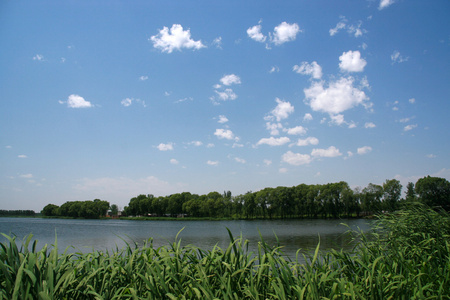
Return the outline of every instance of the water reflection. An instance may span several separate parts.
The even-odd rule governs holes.
[[[153,238],[153,246],[158,247],[173,243],[178,232],[183,245],[194,245],[208,251],[216,245],[225,249],[230,243],[227,227],[235,238],[241,236],[249,241],[249,247],[250,251],[256,251],[258,243],[262,237],[269,245],[277,245],[277,237],[284,253],[293,258],[298,249],[309,251],[315,248],[320,239],[322,251],[332,248],[349,250],[353,247],[350,235],[345,233],[349,229],[340,223],[345,223],[352,229],[360,228],[366,232],[370,227],[370,220],[271,220],[243,221],[136,221],[114,220],[87,220],[22,218],[0,218],[0,232],[16,234],[19,240],[31,232],[38,241],[38,249],[45,244],[55,244],[55,233],[57,237],[58,247],[61,251],[67,247],[72,246],[67,252],[102,250],[113,250],[117,248],[121,249],[128,243],[142,245],[148,238]],[[5,238],[1,236],[1,241],[6,242]]]

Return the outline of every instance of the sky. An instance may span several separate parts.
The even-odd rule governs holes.
[[[427,175],[450,179],[449,95],[450,91],[450,1],[382,0],[338,1],[334,0],[256,1],[120,1],[2,0],[0,9],[0,209],[31,209],[39,212],[48,203],[60,205],[68,201],[102,199],[123,208],[131,198],[141,194],[164,196],[181,192],[202,193],[230,191],[236,195],[269,187],[317,184],[345,181],[353,188],[382,183],[389,179],[398,179],[403,186]]]

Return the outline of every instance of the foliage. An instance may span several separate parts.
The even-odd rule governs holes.
[[[65,217],[82,218],[97,219],[97,218],[105,216],[110,206],[109,202],[100,200],[101,199],[96,199],[92,201],[69,201],[65,203],[59,207],[57,205],[51,204],[46,205],[41,212],[45,216],[54,216]]]
[[[442,207],[448,211],[450,208],[450,182],[444,178],[434,177],[427,176],[418,180],[415,185],[415,191],[422,202],[429,206],[437,206]]]
[[[29,216],[27,217],[35,216],[35,212],[32,210],[0,210],[0,217],[20,216]]]
[[[174,243],[164,247],[154,248],[150,239],[142,249],[135,244],[112,252],[101,252],[66,254],[58,254],[57,243],[50,249],[46,246],[37,251],[35,241],[30,248],[31,236],[27,237],[19,249],[15,237],[5,236],[9,242],[0,244],[0,299],[450,299],[450,218],[448,214],[436,212],[422,206],[414,206],[394,214],[382,216],[373,234],[362,235],[360,243],[351,253],[333,250],[326,253],[319,252],[320,242],[313,254],[303,256],[299,250],[296,258],[292,260],[284,256],[279,245],[269,245],[261,239],[255,254],[248,251],[248,242],[240,238],[234,239],[230,232],[230,245],[225,249],[215,247],[210,250],[200,249],[194,246],[181,246],[181,241],[176,238]]]

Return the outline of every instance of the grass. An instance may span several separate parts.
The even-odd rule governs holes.
[[[269,245],[261,239],[254,254],[249,251],[248,242],[241,237],[235,238],[230,233],[230,243],[227,248],[200,249],[194,246],[182,246],[178,237],[174,243],[161,247],[154,247],[150,238],[142,248],[135,243],[113,251],[94,251],[90,253],[58,253],[57,240],[53,246],[36,249],[36,241],[32,242],[32,237],[28,235],[20,247],[15,237],[4,235],[9,242],[0,244],[0,299],[450,299],[450,218],[448,214],[436,212],[421,206],[414,206],[394,214],[380,217],[374,232],[355,236],[361,240],[351,252],[332,250],[321,254],[319,242],[314,253],[307,255],[297,251],[297,258],[291,260],[284,256],[281,247]]]

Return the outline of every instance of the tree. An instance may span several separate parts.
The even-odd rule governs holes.
[[[118,206],[116,204],[112,204],[110,208],[111,210],[111,215],[113,216],[117,216],[118,214]]]
[[[398,203],[400,199],[401,195],[402,186],[398,180],[394,179],[390,180],[386,180],[383,184],[383,194],[384,208],[388,211],[395,211],[398,207]]]
[[[439,206],[447,210],[450,210],[450,182],[443,178],[427,176],[418,180],[415,185],[415,191],[418,196],[420,201],[431,207]]]
[[[58,210],[59,206],[53,204],[49,204],[45,206],[41,212],[44,216],[57,216],[58,214]]]

